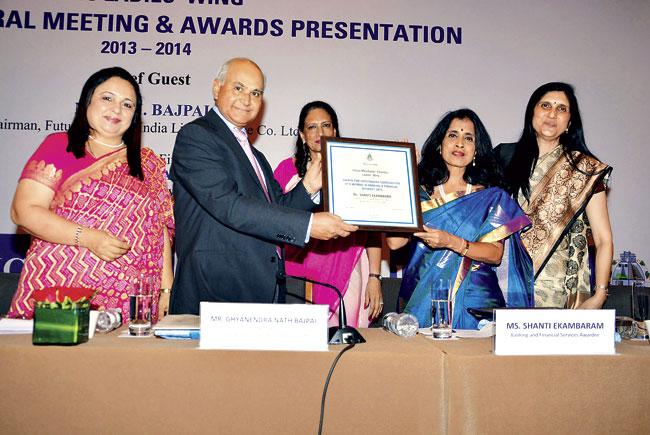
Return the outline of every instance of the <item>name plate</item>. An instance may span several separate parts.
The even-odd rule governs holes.
[[[281,351],[328,351],[328,330],[327,326],[328,312],[328,305],[226,303],[200,302],[200,349],[274,350]]]
[[[592,355],[615,354],[615,310],[524,309],[495,309],[496,333],[494,351],[496,355]]]

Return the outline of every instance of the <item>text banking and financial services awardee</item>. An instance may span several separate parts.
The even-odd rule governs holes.
[[[422,229],[422,222],[417,184],[417,168],[414,143],[407,143],[360,139],[323,137],[321,141],[321,151],[323,155],[323,197],[325,210],[340,216],[345,222],[356,225],[365,230],[400,232],[413,232]]]

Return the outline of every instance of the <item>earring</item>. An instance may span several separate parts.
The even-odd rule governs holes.
[[[567,126],[567,130],[566,128],[565,133],[568,133],[569,132],[569,128]]]
[[[473,167],[477,165],[476,164],[475,159],[476,161],[475,154],[473,158],[472,165]]]

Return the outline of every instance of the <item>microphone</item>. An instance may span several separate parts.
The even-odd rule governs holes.
[[[346,344],[365,343],[366,341],[356,329],[347,325],[347,322],[343,297],[342,293],[334,286],[330,284],[313,280],[305,277],[290,275],[282,272],[281,274],[283,278],[291,278],[306,282],[323,286],[333,290],[336,292],[339,298],[339,327],[334,326],[329,328],[329,345],[335,345]]]

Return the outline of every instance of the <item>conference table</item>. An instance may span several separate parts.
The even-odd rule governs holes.
[[[77,346],[32,346],[30,335],[0,335],[0,433],[198,433],[237,434],[313,434],[318,432],[321,399],[328,371],[343,346],[330,346],[328,352],[223,351],[198,349],[198,341],[165,340],[156,338],[121,338],[118,330]],[[323,434],[480,434],[527,433],[650,433],[650,341],[625,341],[616,346],[617,355],[528,357],[494,356],[492,338],[436,341],[421,335],[406,340],[379,329],[362,329],[366,341],[343,353],[334,370],[326,397],[323,427]]]

